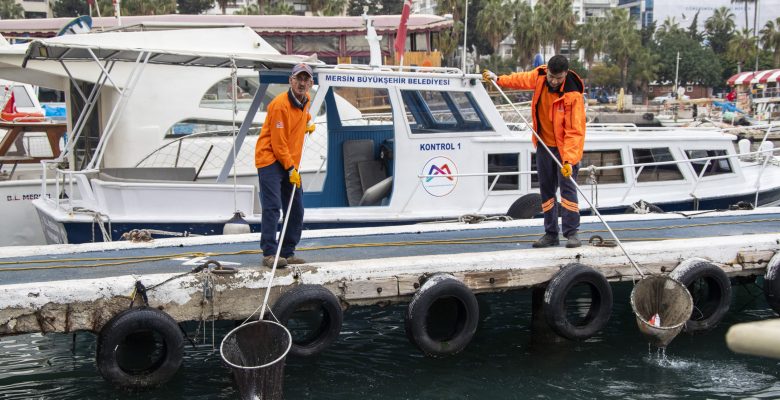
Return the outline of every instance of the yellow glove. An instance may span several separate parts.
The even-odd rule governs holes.
[[[484,69],[482,73],[483,79],[484,82],[488,82],[497,79],[497,75],[489,70],[488,69]]]
[[[289,170],[289,182],[293,184],[300,189],[301,185],[301,178],[299,172],[294,167]]]
[[[314,124],[309,124],[311,125],[308,125],[305,131],[306,134],[308,135],[314,132],[316,127],[315,126]]]
[[[571,163],[565,162],[561,168],[561,173],[565,178],[569,178],[572,174],[573,171]]]

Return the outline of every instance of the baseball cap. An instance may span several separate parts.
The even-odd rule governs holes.
[[[302,63],[295,65],[292,70],[292,76],[294,76],[302,72],[309,74],[309,76],[313,77],[313,72],[310,66],[306,64]]]

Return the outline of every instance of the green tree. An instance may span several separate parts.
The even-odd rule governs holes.
[[[276,1],[271,3],[266,12],[267,15],[293,15],[295,12],[293,5],[287,3],[283,1]]]
[[[771,52],[773,57],[772,64],[772,68],[780,68],[780,16],[774,21],[770,20],[766,22],[764,28],[760,31],[761,35],[760,39],[763,44],[764,50]]]
[[[657,73],[660,67],[659,62],[660,56],[646,47],[641,46],[632,54],[629,65],[629,77],[633,91],[644,94],[648,92],[649,83],[657,79]]]
[[[705,35],[710,46],[716,54],[724,54],[728,49],[728,43],[733,38],[735,28],[734,15],[727,7],[720,7],[713,12],[713,15],[705,20]]]
[[[602,53],[605,45],[605,33],[607,28],[602,19],[596,18],[588,18],[585,23],[578,26],[576,30],[577,44],[577,48],[583,50],[586,63],[588,68],[592,67],[595,57]]]
[[[348,3],[348,0],[330,0],[326,1],[321,9],[322,15],[327,16],[335,16],[342,15]]]
[[[737,32],[736,34],[729,43],[728,52],[728,56],[737,63],[737,71],[738,73],[742,71],[742,67],[746,65],[746,63],[754,59],[756,52],[756,42],[755,37],[751,36],[749,28],[745,28]]]
[[[121,11],[123,15],[155,15],[174,14],[176,11],[176,0],[125,0],[121,2]]]
[[[55,18],[68,17],[76,17],[82,15],[89,15],[89,7],[86,1],[80,0],[58,0],[52,4],[52,13]]]
[[[731,3],[742,3],[744,4],[745,24],[745,29],[749,29],[748,14],[748,3],[754,3],[755,5],[756,0],[731,0]],[[754,8],[754,12],[756,10],[755,6]]]
[[[513,37],[515,41],[513,52],[518,65],[525,69],[530,66],[535,55],[539,47],[540,39],[533,28],[535,18],[533,8],[527,3],[522,1],[514,3],[513,12],[514,10]]]
[[[0,0],[0,19],[20,19],[24,18],[24,10],[22,6],[18,4],[13,0]]]
[[[477,23],[477,33],[487,39],[494,53],[497,51],[500,43],[511,31],[512,13],[508,12],[506,7],[503,3],[503,0],[485,0],[482,10],[476,15]]]
[[[609,21],[609,29],[606,35],[609,43],[608,50],[611,58],[614,60],[620,71],[621,87],[626,88],[628,77],[628,67],[632,55],[641,48],[641,40],[639,32],[635,28],[636,24],[629,14],[627,9],[619,8],[610,10]]]
[[[200,14],[213,7],[213,0],[177,0],[178,12],[180,14]]]
[[[539,8],[544,9],[544,18],[538,21],[547,25],[545,30],[549,37],[549,43],[552,44],[555,54],[559,54],[563,41],[569,40],[573,35],[576,25],[576,21],[572,9],[572,4],[571,0],[541,0],[536,4]]]
[[[678,32],[673,34],[665,35],[658,42],[657,50],[659,58],[658,80],[674,82],[676,72],[678,76],[677,84],[682,85],[693,83],[711,86],[718,85],[721,81],[722,68],[719,60],[711,48],[704,46],[689,36],[687,32]],[[677,71],[677,57],[678,51],[680,56],[679,71]]]
[[[696,40],[697,42],[701,42],[703,39],[703,34],[699,33],[698,30],[698,21],[699,11],[697,11],[694,16],[692,20],[691,24],[688,29],[688,33],[692,39]]]
[[[434,36],[433,48],[441,51],[445,66],[449,65],[450,66],[454,65],[454,54],[460,43],[464,25],[462,21],[456,21],[450,29],[440,32]]]
[[[260,15],[259,4],[257,3],[250,3],[240,7],[240,8],[232,13],[235,15]]]
[[[592,87],[615,88],[621,83],[620,69],[616,65],[598,64],[591,67],[589,74],[589,82]]]

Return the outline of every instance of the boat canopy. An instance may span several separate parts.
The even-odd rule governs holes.
[[[139,59],[139,54],[149,54],[148,63],[187,66],[212,67],[230,67],[233,60],[238,68],[270,69],[279,68],[288,68],[292,65],[303,62],[312,65],[323,65],[315,56],[282,55],[269,44],[248,27],[231,27],[233,28],[193,29],[185,29],[161,31],[127,32],[109,32],[103,33],[61,36],[45,39],[38,39],[31,42],[25,57],[23,66],[30,60],[85,61],[121,61],[134,62]]]
[[[727,80],[727,84],[730,86],[751,84],[764,83],[769,83],[778,82],[780,79],[780,69],[770,69],[772,70],[751,71],[739,73],[734,75]]]

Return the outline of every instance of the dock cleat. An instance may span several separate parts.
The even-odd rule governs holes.
[[[264,266],[269,268],[273,268],[274,260],[275,260],[275,256],[271,255],[272,256],[265,256],[263,259],[263,264]],[[279,268],[283,268],[287,266],[288,262],[286,258],[282,257],[280,257],[278,261],[277,266]]]
[[[552,234],[546,233],[545,235],[533,243],[531,247],[537,248],[541,248],[555,246],[557,246],[561,243],[557,234]]]

